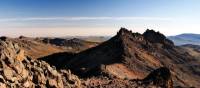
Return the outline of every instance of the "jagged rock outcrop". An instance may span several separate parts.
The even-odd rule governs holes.
[[[166,37],[162,34],[160,32],[156,32],[153,30],[151,30],[147,29],[143,34],[144,38],[148,40],[149,42],[154,43],[160,43],[173,46],[174,45],[172,41],[168,39],[166,38],[168,37]]]
[[[142,84],[143,84],[147,85],[152,84],[156,86],[158,86],[164,88],[173,88],[173,83],[171,73],[169,69],[165,67],[160,67],[162,68],[159,68],[151,72],[147,77],[142,80]]]
[[[35,60],[31,59],[24,54],[25,52],[19,47],[17,43],[14,43],[4,38],[2,39],[1,37],[0,44],[0,88],[70,88],[72,87],[77,88],[81,86],[80,81],[77,76],[73,75],[70,71],[66,70],[63,70],[59,71],[54,68],[56,67],[52,67],[47,63],[43,61]]]

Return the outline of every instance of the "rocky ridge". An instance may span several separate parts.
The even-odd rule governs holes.
[[[193,87],[198,87],[200,80],[197,80],[197,78],[200,78],[198,69],[190,69],[194,67],[199,67],[198,63],[200,62],[188,53],[183,51],[183,49],[174,45],[172,41],[168,39],[162,34],[153,30],[148,30],[142,34],[137,33],[133,33],[125,28],[121,28],[117,35],[97,46],[86,50],[75,55],[66,65],[66,67],[71,69],[74,72],[81,77],[89,77],[103,75],[108,76],[112,78],[126,79],[130,80],[135,79],[142,79],[146,77],[149,73],[155,69],[162,67],[168,67],[172,74],[172,78],[174,81],[174,86]]]

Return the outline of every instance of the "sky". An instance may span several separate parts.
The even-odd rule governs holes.
[[[200,0],[0,0],[0,36],[6,36],[17,37],[21,35],[33,37],[53,36],[57,37],[68,36],[111,36],[115,35],[118,30],[122,27],[132,30],[134,32],[138,32],[143,33],[147,29],[153,29],[162,33],[168,36],[171,35],[175,35],[183,33],[195,33],[200,34],[200,10]]]

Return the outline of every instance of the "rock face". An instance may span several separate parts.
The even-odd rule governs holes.
[[[163,88],[173,88],[173,83],[171,73],[169,69],[165,67],[160,67],[162,68],[159,68],[151,72],[147,77],[143,79],[143,84],[149,85],[150,84],[151,84],[162,87]]]
[[[147,30],[144,34],[134,33],[124,28],[121,28],[117,35],[113,37],[109,40],[95,47],[86,50],[75,55],[71,60],[66,63],[66,67],[70,68],[74,72],[78,75],[82,77],[89,77],[103,75],[113,78],[126,79],[130,80],[135,79],[142,79],[146,77],[149,73],[155,69],[162,67],[168,67],[172,73],[171,76],[173,80],[174,84],[173,86],[196,87],[200,86],[200,77],[198,69],[190,69],[194,67],[200,68],[199,61],[195,59],[181,48],[176,46],[162,34],[158,32],[151,30]],[[162,73],[163,68],[160,72]],[[152,82],[156,84],[156,82]]]
[[[77,76],[73,75],[70,71],[66,70],[62,70],[58,71],[53,67],[52,67],[47,63],[43,61],[35,60],[31,59],[24,54],[25,52],[18,46],[19,45],[8,40],[2,39],[0,41],[0,53],[1,51],[0,58],[0,88],[47,88],[66,88],[75,87],[77,88],[81,86],[80,81]]]

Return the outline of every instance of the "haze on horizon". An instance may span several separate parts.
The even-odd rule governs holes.
[[[124,27],[130,29],[134,32],[144,32],[147,28],[162,32],[166,35],[174,35],[184,33],[195,33],[200,34],[200,13],[199,11],[200,7],[199,5],[200,1],[196,0],[0,0],[0,35],[15,37],[22,35],[27,36],[35,36],[33,37],[42,36],[96,36],[111,36],[115,34],[121,28],[119,27]]]

